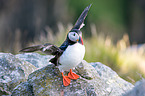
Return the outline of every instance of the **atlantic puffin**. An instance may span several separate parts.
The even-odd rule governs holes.
[[[64,86],[68,86],[70,84],[71,80],[71,79],[75,80],[79,78],[79,75],[76,74],[72,72],[72,69],[76,67],[83,59],[85,54],[85,48],[82,37],[82,32],[80,30],[84,25],[84,21],[91,6],[91,4],[87,7],[86,7],[78,19],[73,27],[68,33],[66,39],[60,47],[58,47],[52,44],[48,43],[47,43],[43,45],[38,45],[25,48],[19,51],[22,52],[28,52],[41,51],[46,54],[53,55],[54,55],[54,58],[53,58],[49,61],[54,64],[58,67],[62,75],[63,79],[63,84]],[[63,72],[65,71],[69,71],[68,76],[64,76]]]

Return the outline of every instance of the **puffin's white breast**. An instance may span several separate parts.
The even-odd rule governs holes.
[[[85,54],[85,49],[84,45],[80,44],[81,43],[77,43],[73,45],[69,45],[67,48],[60,57],[59,59],[59,63],[62,64],[58,66],[58,67],[61,72],[65,71],[69,71],[68,70],[73,68],[77,66],[83,59]]]

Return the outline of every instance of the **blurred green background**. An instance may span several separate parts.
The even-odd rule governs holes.
[[[66,34],[72,27],[81,13],[84,9],[86,7],[90,4],[93,4],[89,11],[88,15],[85,21],[85,27],[81,30],[83,33],[84,42],[86,47],[86,54],[84,59],[89,62],[101,62],[112,68],[115,71],[123,78],[127,80],[132,83],[134,83],[138,80],[145,76],[145,15],[145,0],[108,0],[110,1],[104,0],[0,0],[0,52],[10,52],[14,54],[18,54],[20,49],[28,46],[47,43],[47,42],[56,44],[58,47],[65,40]]]

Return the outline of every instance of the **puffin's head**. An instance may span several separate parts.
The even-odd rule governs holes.
[[[82,32],[80,30],[76,29],[72,29],[68,34],[68,39],[73,42],[77,42],[83,45]]]

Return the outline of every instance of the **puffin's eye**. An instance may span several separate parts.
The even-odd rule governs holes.
[[[75,36],[75,32],[73,35]]]
[[[79,35],[75,32],[70,32],[68,35],[69,39],[72,41],[77,42],[78,38],[79,40]]]

